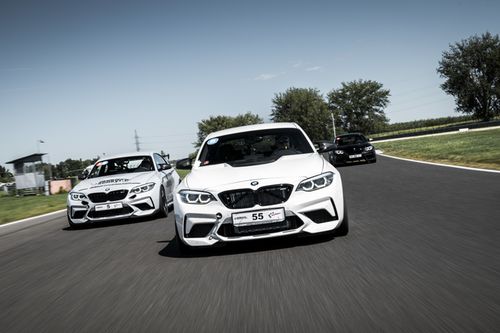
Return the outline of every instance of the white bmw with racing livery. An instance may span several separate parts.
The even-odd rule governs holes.
[[[342,236],[348,234],[348,221],[341,178],[337,170],[319,154],[328,149],[317,151],[305,132],[296,123],[275,123],[239,127],[212,133],[205,140],[193,164],[187,159],[178,161],[177,169],[192,169],[177,188],[174,198],[176,237],[181,251],[190,249],[197,246],[209,246],[219,242],[227,242],[276,237],[300,233],[317,233],[330,232],[337,236]]]
[[[76,226],[97,221],[118,219],[151,215],[159,213],[165,216],[168,214],[168,206],[172,204],[175,190],[180,181],[179,176],[170,163],[157,153],[150,153],[138,152],[102,159],[96,162],[89,173],[82,176],[83,180],[69,193],[67,201],[67,213],[70,226]]]

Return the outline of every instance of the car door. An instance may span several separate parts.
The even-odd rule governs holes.
[[[160,155],[155,153],[154,158],[156,166],[161,178],[162,184],[164,186],[166,193],[167,201],[170,202],[173,200],[173,193],[175,186],[175,178],[173,174],[174,170],[168,162]]]

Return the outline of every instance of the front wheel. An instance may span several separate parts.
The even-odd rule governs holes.
[[[180,254],[188,254],[192,252],[192,247],[184,243],[180,237],[176,222],[174,222],[175,226],[175,240],[177,244],[178,248]]]
[[[165,191],[163,186],[161,186],[160,192],[159,209],[159,213],[160,217],[167,217],[168,215],[168,204]]]
[[[67,220],[70,227],[70,228],[75,229],[76,229],[81,225],[73,223],[70,218],[69,213],[68,211],[67,213]]]
[[[345,236],[348,234],[349,230],[349,225],[347,208],[344,201],[344,217],[342,223],[335,229],[333,231],[334,236],[337,237]]]

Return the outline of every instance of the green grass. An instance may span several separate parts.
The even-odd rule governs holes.
[[[66,202],[67,194],[61,194],[49,196],[37,195],[39,196],[28,196],[24,197],[8,196],[1,192],[0,193],[0,224],[18,220],[43,214],[66,208]],[[177,171],[182,180],[190,171],[189,170],[177,170]]]
[[[41,195],[35,196],[18,197],[14,196],[0,196],[0,224],[18,220],[43,214],[66,208],[66,202],[67,194],[57,194],[59,195],[45,196]]]
[[[182,180],[191,170],[180,170],[178,169],[176,170]]]
[[[375,143],[376,148],[389,155],[420,160],[456,165],[482,168],[500,170],[500,129],[494,129],[492,130],[476,131],[437,136],[418,138],[387,142]]]

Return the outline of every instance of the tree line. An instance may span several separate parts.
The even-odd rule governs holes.
[[[325,97],[317,89],[292,87],[273,96],[270,118],[273,122],[296,122],[301,126],[313,141],[333,138],[333,123],[331,117],[334,117],[336,128],[339,133],[348,132],[361,132],[365,134],[445,124],[450,118],[441,118],[394,124],[390,124],[384,110],[389,104],[390,91],[377,81],[359,80],[341,83],[341,88],[331,90]],[[442,57],[437,68],[437,73],[445,80],[441,87],[446,93],[454,97],[457,112],[464,113],[463,120],[471,120],[475,119],[487,121],[500,115],[500,37],[488,32],[479,36],[473,36],[449,46],[449,50],[443,52]],[[209,133],[227,128],[245,125],[264,123],[259,115],[249,112],[234,117],[228,116],[212,116],[199,122],[197,140],[193,145],[198,148]]]

